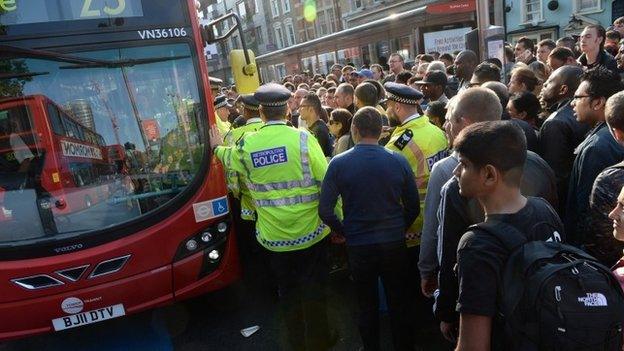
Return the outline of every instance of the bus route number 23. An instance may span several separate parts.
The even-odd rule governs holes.
[[[98,17],[102,16],[102,10],[106,15],[115,16],[119,15],[125,11],[126,7],[126,0],[121,0],[111,1],[117,3],[117,6],[113,7],[106,5],[101,9],[93,9],[92,4],[93,0],[84,0],[84,1],[80,16],[81,18],[90,17]]]

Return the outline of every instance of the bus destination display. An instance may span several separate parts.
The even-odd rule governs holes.
[[[77,20],[100,19],[104,19],[122,17],[139,17],[143,16],[142,0],[58,0],[54,1],[44,0],[0,0],[0,26],[5,25],[14,25]]]

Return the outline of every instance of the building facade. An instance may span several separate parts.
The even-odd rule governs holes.
[[[275,50],[270,30],[266,24],[271,20],[266,15],[264,0],[212,0],[207,3],[206,6],[200,14],[200,22],[205,24],[211,21],[231,12],[235,12],[240,16],[244,38],[248,49],[253,51],[256,55],[260,55]],[[233,81],[229,59],[229,52],[234,49],[242,49],[239,32],[235,32],[231,37],[207,48],[207,54],[208,68],[211,76],[223,79],[226,84],[231,84]],[[229,21],[218,27],[218,32],[222,34],[234,25],[234,21]]]
[[[392,53],[401,53],[409,61],[414,59],[415,54],[434,51],[452,53],[466,48],[465,34],[477,27],[476,8],[476,0],[340,0],[336,10],[341,12],[342,30],[259,56],[257,60],[263,81],[279,81],[284,75],[304,72],[327,74],[333,63],[351,64],[358,68],[375,63],[385,64]],[[503,25],[503,11],[502,2],[490,0],[489,7],[492,24]]]
[[[614,19],[624,15],[624,1],[618,0],[505,0],[505,14],[508,42],[515,43],[520,37],[527,37],[537,42],[544,39],[556,39],[566,36],[579,35],[586,25],[599,24],[607,28],[612,24]]]

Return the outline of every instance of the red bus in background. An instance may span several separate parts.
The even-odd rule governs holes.
[[[210,153],[207,130],[215,121],[201,34],[194,0],[57,1],[33,0],[16,2],[0,13],[0,154],[0,341],[79,327],[122,316],[226,287],[240,276],[223,170]]]
[[[112,182],[114,170],[105,146],[103,137],[78,122],[65,111],[43,95],[35,95],[14,99],[0,100],[0,157],[4,159],[5,164],[2,170],[18,172],[25,167],[23,163],[42,162],[42,165],[36,165],[40,170],[36,180],[44,191],[50,194],[51,204],[54,213],[67,214],[83,210],[108,198],[109,186]]]

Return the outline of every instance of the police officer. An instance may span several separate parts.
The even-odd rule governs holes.
[[[259,113],[259,103],[253,94],[243,94],[238,97],[243,109],[243,114],[236,120],[241,119],[243,125],[237,128],[232,129],[224,136],[224,145],[229,146],[235,145],[245,133],[256,131],[263,125]]]
[[[230,106],[225,95],[218,95],[213,102],[215,111],[217,115],[216,124],[220,131],[221,135],[225,135],[231,128],[231,125],[229,121],[229,114],[230,114],[229,110]]]
[[[259,245],[255,239],[255,207],[245,184],[239,182],[240,178],[238,174],[235,170],[226,167],[226,173],[228,188],[231,194],[234,198],[231,202],[233,213],[233,217],[236,225],[237,241],[239,245],[241,261],[243,268],[245,280],[249,282],[251,281],[264,285],[268,283],[262,271],[264,269],[263,265],[264,257],[261,253]],[[233,146],[237,144],[245,134],[257,131],[263,124],[259,114],[259,102],[254,98],[253,94],[244,94],[239,96],[239,103],[244,113],[236,119],[241,122],[242,126],[231,129],[225,136],[224,141],[224,145],[229,146]]]
[[[276,84],[267,84],[259,88],[254,96],[260,103],[260,115],[265,124],[256,132],[245,135],[236,146],[224,147],[218,128],[212,127],[210,144],[215,150],[215,154],[227,168],[236,171],[249,190],[250,197],[254,203],[257,215],[256,238],[268,253],[271,269],[277,284],[280,301],[280,318],[286,324],[283,328],[288,344],[283,349],[294,350],[327,350],[335,340],[330,340],[327,316],[325,291],[328,275],[327,250],[327,238],[330,229],[318,217],[320,185],[327,169],[327,161],[316,139],[308,132],[287,126],[285,121],[288,111],[287,102],[291,94],[287,88]]]
[[[431,123],[427,117],[418,113],[418,105],[423,96],[421,92],[407,85],[391,82],[384,85],[387,95],[387,116],[398,124],[386,145],[388,149],[399,152],[406,157],[415,175],[420,198],[421,211],[417,218],[408,229],[406,235],[410,265],[409,269],[415,279],[410,282],[410,289],[413,297],[417,316],[432,316],[431,308],[432,300],[426,300],[420,292],[420,276],[417,270],[417,264],[420,250],[419,245],[423,224],[424,202],[430,172],[435,162],[447,156],[448,152],[448,145],[447,140],[442,130]],[[420,319],[421,323],[426,319]]]

